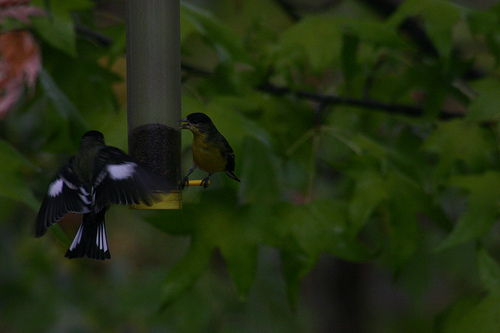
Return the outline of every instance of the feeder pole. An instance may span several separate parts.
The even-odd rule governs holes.
[[[180,0],[127,0],[127,102],[129,145],[129,154],[152,168],[154,172],[164,177],[172,190],[163,194],[163,200],[151,208],[155,209],[181,209],[181,198],[179,189],[180,169],[180,133],[178,129],[181,116],[181,69],[180,46]]]

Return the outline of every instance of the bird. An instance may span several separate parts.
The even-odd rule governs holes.
[[[35,237],[41,237],[46,233],[48,228],[60,220],[69,212],[83,214],[83,220],[65,256],[70,259],[85,257],[102,260],[111,258],[107,240],[105,224],[105,214],[111,204],[138,204],[142,202],[150,206],[158,197],[155,192],[161,190],[163,182],[161,178],[120,149],[112,146],[105,145],[103,133],[92,129],[82,136],[79,149],[76,155],[68,159],[51,184],[43,200],[37,216],[35,227]]]
[[[235,168],[235,156],[233,150],[223,135],[218,130],[210,118],[205,113],[191,113],[186,118],[179,120],[184,123],[180,129],[189,129],[193,134],[193,139],[192,150],[194,163],[189,170],[187,175],[182,179],[182,188],[189,185],[189,175],[198,167],[203,171],[208,172],[208,176],[203,179],[201,184],[204,188],[208,187],[210,177],[213,173],[224,172],[231,178],[239,182],[241,182],[233,172]]]

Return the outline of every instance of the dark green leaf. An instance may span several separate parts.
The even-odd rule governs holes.
[[[425,206],[426,202],[420,199],[426,196],[419,185],[396,173],[390,173],[387,181],[387,185],[391,190],[391,196],[388,203],[386,214],[386,219],[388,219],[389,245],[388,261],[397,269],[404,263],[415,253],[420,236],[420,231],[418,227],[418,214],[425,212],[429,208]]]
[[[41,35],[43,39],[54,47],[72,56],[76,56],[76,37],[74,25],[71,13],[75,11],[92,8],[93,4],[91,1],[85,0],[73,0],[69,1],[63,0],[52,0],[49,2],[49,14],[44,17],[33,17],[31,20],[36,32]],[[43,8],[45,3],[43,0],[33,0],[32,4]]]
[[[76,44],[74,28],[72,20],[70,19],[58,16],[54,16],[52,17],[37,17],[32,19],[33,26],[38,34],[45,40],[54,47],[67,54],[72,56],[76,56]]]
[[[451,51],[453,39],[453,31],[455,26],[458,22],[464,12],[464,8],[450,1],[442,0],[410,0],[404,2],[394,13],[388,22],[391,27],[398,28],[408,17],[422,16],[426,30],[434,45],[442,57],[448,57]]]
[[[326,200],[317,200],[311,203],[302,205],[284,204],[277,204],[270,213],[276,217],[273,225],[269,225],[268,237],[266,241],[271,245],[277,246],[288,251],[305,254],[314,262],[322,252],[327,252],[344,259],[354,261],[362,261],[368,259],[371,255],[365,246],[354,238],[348,233],[349,225],[347,221],[347,205],[344,201]]]
[[[20,153],[12,146],[4,140],[0,140],[0,160],[3,161],[0,165],[0,177],[2,180],[0,183],[0,196],[12,199],[16,201],[23,202],[35,211],[39,209],[39,203],[26,183],[24,174],[29,171],[32,172],[37,169],[27,158]]]
[[[144,219],[151,224],[163,232],[170,234],[177,235],[189,235],[193,233],[196,227],[197,219],[196,214],[185,214],[183,210],[187,211],[195,210],[197,206],[187,203],[185,203],[182,210],[178,211],[174,211],[166,210],[158,211],[153,215],[145,216]]]
[[[269,148],[261,142],[253,138],[247,137],[243,143],[243,150],[245,153],[241,160],[241,178],[243,181],[239,187],[239,197],[241,202],[262,203],[271,203],[277,201],[280,196],[280,189],[281,178],[278,169],[278,163],[277,159]]]
[[[485,249],[481,248],[477,254],[477,263],[479,275],[482,283],[483,287],[491,293],[500,294],[500,267],[498,263],[490,255]]]
[[[349,236],[347,230],[349,226],[347,220],[347,206],[345,202],[329,200],[318,200],[306,205],[278,204],[269,212],[274,218],[273,224],[268,226],[268,233],[265,242],[278,247],[282,250],[283,272],[287,286],[287,291],[291,305],[294,306],[299,289],[300,283],[305,275],[312,269],[321,254],[326,252],[343,259],[353,261],[363,261],[373,257],[367,247],[355,238]]]
[[[199,244],[195,238],[187,253],[175,264],[169,272],[163,285],[162,294],[162,301],[161,310],[163,310],[170,305],[181,295],[193,286],[207,268],[209,264],[213,251],[213,248],[204,246],[206,244]]]
[[[343,41],[342,45],[341,56],[342,71],[346,82],[346,90],[348,94],[352,94],[352,81],[359,70],[359,64],[357,60],[357,55],[359,44],[359,39],[356,35],[346,34],[343,37]]]
[[[350,230],[356,235],[368,220],[368,219],[375,209],[384,201],[389,198],[390,190],[386,182],[379,173],[374,170],[367,168],[362,172],[355,174],[356,182],[353,195],[349,207],[349,216],[353,224]]]
[[[235,34],[233,30],[216,20],[213,16],[197,7],[189,5],[183,2],[181,5],[181,10],[184,26],[190,30],[185,33],[193,31],[195,27],[199,33],[206,37],[207,40],[213,47],[216,50],[221,61],[225,61],[229,58],[236,61],[249,62],[249,57],[246,51],[244,50],[241,38]],[[186,25],[186,21],[190,21],[190,24]],[[183,35],[184,39],[187,35]]]
[[[500,173],[492,171],[488,171],[481,175],[461,176],[452,177],[448,185],[465,189],[469,192],[467,211],[462,215],[450,235],[441,244],[439,248],[440,250],[466,242],[474,240],[484,235],[491,227],[496,222],[499,215],[499,208],[498,203],[500,199],[500,193],[498,190],[500,187]]]
[[[337,22],[330,17],[319,15],[317,16],[310,16],[303,19],[297,24],[293,26],[284,33],[279,44],[284,57],[286,57],[297,52],[302,52],[310,62],[313,70],[320,71],[333,66],[333,63],[339,63],[342,46],[342,34],[338,26]]]
[[[299,292],[301,283],[305,275],[310,272],[317,260],[317,258],[312,258],[309,254],[298,252],[285,251],[281,251],[281,256],[283,275],[286,283],[286,287],[289,303],[292,308],[296,307]]]
[[[498,332],[498,327],[500,327],[500,316],[498,315],[500,312],[500,296],[496,294],[484,298],[479,302],[477,302],[477,298],[469,298],[457,303],[442,321],[440,332],[448,333],[466,333],[470,332],[485,333],[493,333]]]
[[[478,305],[481,301],[481,297],[477,295],[467,296],[460,299],[440,313],[436,320],[435,324],[436,333],[455,333],[458,328],[459,328],[458,323],[460,322],[470,309]]]
[[[473,171],[482,171],[489,165],[494,149],[494,144],[487,131],[483,128],[474,123],[472,123],[459,119],[438,124],[437,128],[424,142],[423,149],[435,153],[439,154],[439,161],[436,167],[435,173],[437,178],[445,176],[459,166],[456,162],[462,162]]]
[[[478,94],[477,96],[473,98],[466,115],[468,119],[479,122],[484,121],[496,121],[500,120],[500,97],[498,93],[500,90],[500,82],[495,78],[487,78],[482,80],[474,82],[473,87]]]
[[[235,224],[233,224],[234,230],[224,230],[218,243],[221,252],[226,263],[226,266],[236,286],[239,295],[242,300],[246,300],[254,281],[257,272],[258,258],[258,250],[256,241],[245,235],[246,230]]]
[[[40,81],[47,95],[59,113],[60,117],[66,120],[70,128],[70,133],[75,142],[79,142],[82,134],[88,129],[88,125],[87,125],[75,106],[60,89],[49,74],[44,69],[40,73]]]
[[[470,29],[473,34],[478,35],[477,38],[484,38],[490,50],[492,55],[495,59],[497,65],[500,60],[500,44],[499,42],[500,32],[498,28],[500,25],[500,17],[495,7],[498,6],[492,6],[489,10],[485,11],[477,10],[470,10],[466,18]]]
[[[407,48],[408,44],[401,38],[396,29],[392,29],[390,25],[380,21],[371,19],[366,19],[361,20],[350,18],[335,18],[339,26],[350,34],[356,36],[360,41],[371,44],[377,47],[380,46],[389,46],[397,49],[402,48]]]

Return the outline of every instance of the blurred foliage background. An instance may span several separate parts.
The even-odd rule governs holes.
[[[33,227],[40,200],[65,159],[76,152],[80,136],[89,128],[104,132],[107,143],[126,150],[125,23],[123,1],[59,0],[3,1],[0,11],[0,92],[0,332],[80,331],[265,332],[498,332],[500,313],[500,228],[499,113],[500,5],[486,1],[407,0],[403,2],[348,0],[279,0],[185,1],[181,5],[182,91],[183,116],[196,111],[208,114],[235,149],[238,184],[224,175],[214,175],[209,189],[189,188],[183,192],[183,211],[129,211],[127,207],[112,207],[107,216],[111,261],[65,260],[64,253],[78,226],[78,217],[68,216],[46,237],[34,239]],[[183,133],[183,173],[189,169],[191,133]]]

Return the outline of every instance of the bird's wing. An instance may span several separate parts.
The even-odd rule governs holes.
[[[223,146],[222,148],[222,152],[226,161],[226,167],[225,171],[234,171],[235,169],[235,156],[233,150],[225,138],[221,135],[221,142]]]
[[[95,206],[98,211],[112,204],[136,204],[143,202],[148,205],[157,199],[153,192],[155,190],[162,190],[164,181],[158,176],[121,150],[115,147],[107,146],[97,155],[95,174],[95,178],[93,182],[96,195],[95,200]]]
[[[88,193],[83,187],[81,182],[73,171],[73,158],[71,158],[62,168],[54,181],[50,185],[47,193],[44,198],[37,217],[36,226],[36,236],[39,237],[45,234],[48,228],[70,212],[81,213],[89,212],[89,206],[90,202],[88,198]]]
[[[226,171],[231,171],[231,172],[235,170],[235,156],[233,152],[229,152],[231,153],[226,153],[225,157],[226,159],[227,164],[225,172]]]

